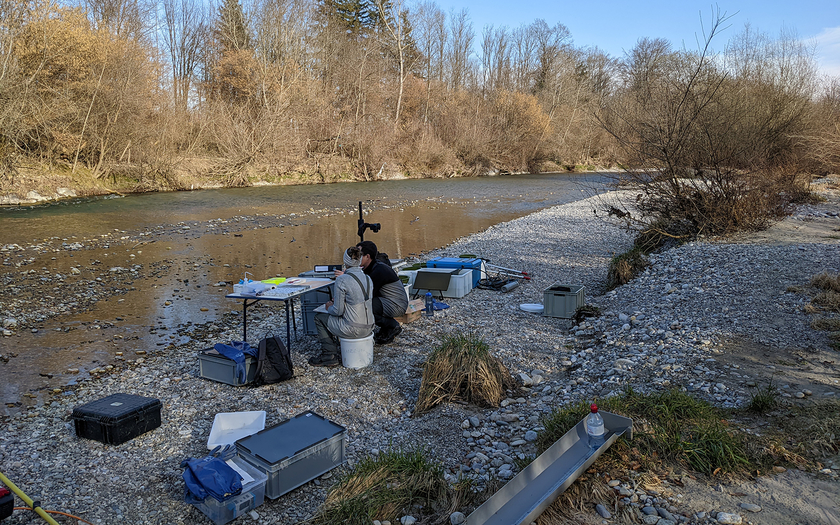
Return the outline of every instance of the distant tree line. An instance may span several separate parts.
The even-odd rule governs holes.
[[[226,186],[248,185],[256,179],[324,182],[343,178],[370,180],[399,173],[415,176],[441,176],[593,165],[653,168],[678,178],[697,173],[713,174],[730,197],[737,173],[778,177],[837,171],[840,155],[840,81],[819,76],[810,50],[790,33],[773,38],[748,27],[734,35],[724,49],[713,53],[708,41],[698,49],[674,49],[666,40],[643,38],[623,57],[611,57],[596,48],[577,48],[567,27],[539,20],[517,28],[487,26],[477,35],[466,11],[446,13],[432,1],[408,4],[401,0],[250,0],[222,0],[216,6],[197,0],[87,0],[64,4],[52,0],[0,0],[0,189],[11,185],[24,169],[35,165],[91,177],[127,181],[141,189],[182,188],[190,176],[209,177]],[[714,36],[726,18],[718,14],[708,38]],[[655,205],[655,196],[641,205]]]

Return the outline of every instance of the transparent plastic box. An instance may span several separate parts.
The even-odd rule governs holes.
[[[243,481],[243,488],[241,494],[220,501],[208,496],[202,503],[193,504],[211,520],[217,525],[223,525],[247,513],[263,504],[265,496],[267,478],[266,474],[236,455],[230,461],[254,480],[247,482]]]

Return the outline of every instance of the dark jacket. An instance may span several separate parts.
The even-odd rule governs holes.
[[[397,317],[405,314],[408,304],[408,298],[404,286],[395,271],[389,265],[376,261],[365,269],[364,273],[370,277],[373,283],[374,292],[373,297],[380,299],[383,309],[383,315],[386,317]]]

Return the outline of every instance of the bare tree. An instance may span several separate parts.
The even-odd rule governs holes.
[[[164,39],[164,44],[168,52],[172,71],[172,86],[173,98],[177,107],[184,109],[188,107],[192,84],[197,70],[203,60],[204,48],[207,44],[209,29],[206,12],[202,3],[197,0],[163,0],[163,10],[165,26]]]
[[[156,7],[154,2],[150,0],[79,0],[82,7],[86,9],[95,28],[106,30],[117,37],[140,41],[145,39],[152,31],[154,16]]]
[[[449,30],[450,35],[447,55],[449,80],[448,85],[454,92],[463,88],[469,76],[469,58],[474,38],[474,34],[467,9],[463,9],[459,12],[451,14]]]
[[[699,233],[720,233],[764,227],[802,193],[796,165],[797,138],[806,123],[808,112],[801,109],[810,95],[806,87],[809,74],[807,55],[783,45],[780,53],[775,45],[767,47],[747,35],[737,39],[731,60],[712,53],[711,42],[724,28],[729,17],[717,10],[697,52],[672,52],[663,42],[642,40],[628,56],[626,63],[626,92],[611,100],[601,120],[624,148],[632,170],[623,175],[638,195],[634,206],[644,215],[641,227],[649,232],[645,241],[654,247],[670,236],[688,238]],[[801,64],[797,72],[791,71],[791,64]]]
[[[447,36],[445,21],[445,14],[434,2],[424,2],[419,5],[415,15],[417,22],[415,24],[419,49],[423,62],[423,73],[426,83],[426,96],[423,114],[423,124],[428,125],[432,86],[433,81],[442,82],[444,68],[443,59],[446,48]]]
[[[506,27],[494,28],[488,25],[483,32],[481,55],[483,83],[482,88],[486,91],[494,91],[498,89],[508,89],[510,85],[510,62],[509,37]]]
[[[414,47],[407,21],[407,11],[404,7],[402,0],[398,0],[394,3],[390,1],[386,4],[385,0],[374,0],[380,15],[381,24],[392,40],[395,48],[398,67],[398,91],[394,121],[394,129],[398,130],[405,86],[405,81],[412,68],[417,57],[416,53],[412,53]]]

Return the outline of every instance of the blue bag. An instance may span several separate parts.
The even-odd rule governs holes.
[[[219,501],[240,494],[242,490],[241,475],[219,458],[211,455],[200,459],[190,458],[184,460],[180,465],[184,470],[183,477],[185,484],[185,503],[201,503],[209,496]]]
[[[235,341],[231,341],[230,345],[223,343],[218,343],[214,345],[214,349],[222,355],[235,362],[235,373],[241,383],[246,383],[245,353],[255,357],[257,356],[257,349],[251,347],[247,342]]]

